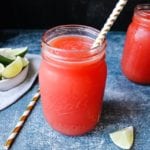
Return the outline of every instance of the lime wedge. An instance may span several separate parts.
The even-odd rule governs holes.
[[[119,147],[123,149],[130,149],[132,147],[133,143],[133,137],[134,139],[133,130],[133,126],[129,126],[129,127],[123,129],[109,134],[111,139],[113,142],[115,144]]]
[[[15,56],[19,56],[24,57],[24,56],[27,52],[28,51],[28,47],[22,47],[20,48],[12,49],[12,54]]]
[[[22,58],[23,67],[26,67],[29,63],[28,59],[26,58]]]
[[[3,72],[5,67],[4,66],[4,65],[0,63],[0,78],[2,74],[2,72]]]
[[[23,66],[22,59],[20,56],[16,56],[18,57],[14,60],[16,61],[14,61],[10,64],[7,66],[6,67],[2,73],[2,76],[5,78],[10,78],[14,77],[19,74],[22,70]]]
[[[0,48],[0,63],[5,64],[3,65],[8,65],[10,63],[15,60],[16,57],[13,55],[12,54],[12,49],[10,48]]]

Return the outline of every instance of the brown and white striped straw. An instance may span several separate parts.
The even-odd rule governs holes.
[[[40,92],[38,88],[38,91],[37,91],[28,105],[26,109],[20,118],[14,129],[12,131],[5,144],[4,145],[4,149],[8,150],[10,148],[18,134],[19,134],[19,132],[23,126],[26,120],[31,112],[35,105],[38,100],[39,96],[40,98]]]
[[[92,46],[92,49],[97,47],[97,46],[101,45],[106,36],[106,35],[111,28],[114,23],[121,12],[126,4],[128,0],[119,0],[112,12],[104,25],[95,41],[94,42]]]

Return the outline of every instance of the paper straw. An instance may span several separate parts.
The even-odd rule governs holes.
[[[114,23],[121,12],[126,4],[128,0],[119,0],[112,12],[104,25],[95,41],[94,42],[92,46],[92,48],[96,48],[97,46],[101,45],[106,36],[106,35],[111,28]]]
[[[14,129],[12,131],[5,144],[4,145],[4,149],[8,150],[10,148],[18,134],[19,134],[19,132],[23,126],[26,120],[34,107],[40,95],[39,88],[38,91],[37,91],[28,105],[26,109],[20,118]]]

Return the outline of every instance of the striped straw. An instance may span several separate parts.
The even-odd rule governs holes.
[[[114,23],[121,12],[126,4],[128,0],[119,0],[112,12],[104,25],[95,41],[94,42],[92,46],[92,48],[96,48],[97,46],[101,45],[106,36],[106,35],[111,28]]]
[[[37,91],[28,105],[26,109],[20,118],[14,129],[12,131],[5,144],[4,145],[4,149],[8,150],[10,148],[18,134],[19,134],[19,132],[23,126],[26,120],[34,107],[37,101],[40,96],[40,92],[38,88],[38,91]]]

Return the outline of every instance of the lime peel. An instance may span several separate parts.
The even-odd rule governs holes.
[[[28,50],[28,47],[20,47],[22,48],[18,48],[12,49],[12,54],[15,56],[19,56],[24,57]]]
[[[116,131],[112,133],[109,134],[110,137],[114,144],[115,144],[119,147],[123,149],[130,149],[132,147],[133,143],[134,135],[134,131],[133,126],[129,126],[129,127],[122,129],[118,131]]]
[[[16,56],[15,57],[12,53],[12,49],[10,48],[0,48],[0,63],[5,64],[3,65],[8,65],[10,63],[15,60]]]

